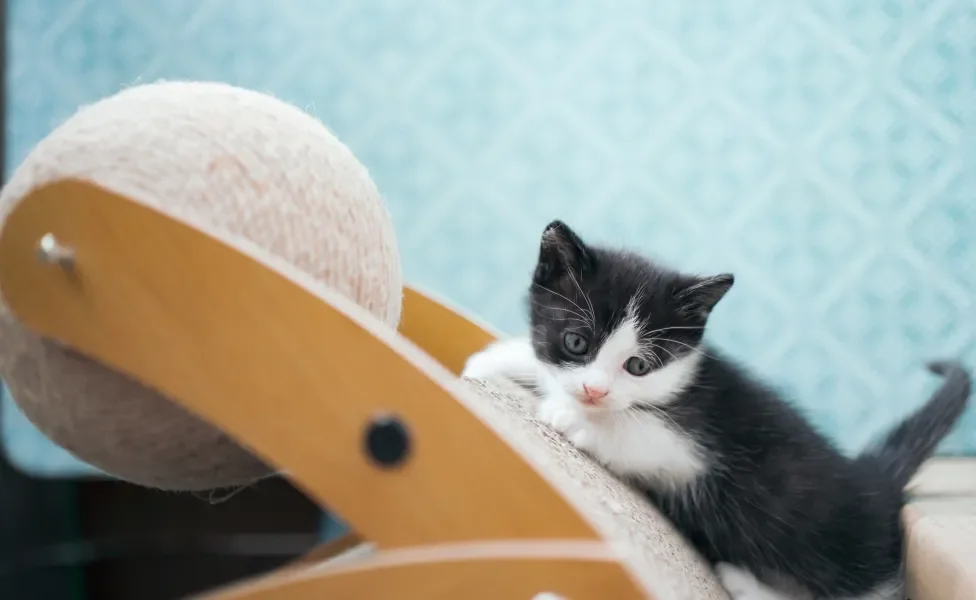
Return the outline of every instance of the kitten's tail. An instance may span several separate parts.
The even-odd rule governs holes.
[[[937,446],[952,429],[967,408],[971,392],[971,375],[959,362],[945,361],[928,364],[929,371],[943,376],[944,382],[927,403],[889,432],[879,444],[870,448],[861,455],[860,459],[880,464],[881,468],[898,489],[903,489],[921,466],[934,452]]]

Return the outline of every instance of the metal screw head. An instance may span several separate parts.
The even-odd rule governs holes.
[[[64,269],[71,269],[74,265],[74,252],[71,248],[62,245],[52,233],[47,233],[40,239],[37,249],[37,256],[40,261],[47,264],[57,265]]]

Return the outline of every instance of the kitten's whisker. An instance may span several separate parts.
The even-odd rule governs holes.
[[[560,319],[561,321],[572,322],[580,323],[583,327],[591,328],[588,320],[577,316],[565,316]]]
[[[584,329],[588,330],[593,331],[593,328],[588,319],[577,317],[564,317],[563,320],[567,322],[580,324],[568,329],[572,330],[577,330]]]
[[[647,409],[647,411],[664,418],[672,424],[677,432],[681,433],[685,433],[685,430],[681,427],[678,424],[667,412],[659,407],[649,404],[641,403],[639,406],[643,409]],[[640,421],[639,416],[635,414],[634,416],[635,420]]]
[[[646,288],[647,282],[643,280],[639,285],[636,291],[633,296],[633,300],[635,303],[639,303],[643,301],[643,297],[645,286]]]
[[[532,285],[552,294],[565,300],[575,307],[581,311],[581,313],[585,313],[585,309],[575,302],[566,296],[547,287],[537,283],[532,282]]]
[[[678,357],[672,352],[665,347],[661,345],[655,345],[655,347],[667,353],[671,356],[673,360],[677,361]],[[660,340],[660,338],[655,338],[649,343],[653,343]]]
[[[688,434],[674,419],[674,418],[665,411],[657,407],[653,407],[654,411],[658,415],[662,416],[673,425],[676,431],[682,434]]]
[[[644,340],[639,343],[639,349],[644,354],[640,357],[650,361],[651,361],[659,368],[664,366],[664,361],[653,351],[656,349],[665,350],[656,344],[655,345],[653,340]]]
[[[657,355],[654,351],[657,347],[652,345],[650,348],[650,351],[645,351],[641,357],[645,359],[650,361],[655,368],[661,368],[665,366],[663,359]]]
[[[645,335],[650,336],[663,332],[667,331],[676,330],[701,330],[705,328],[702,326],[670,326],[661,328],[645,333]]]
[[[547,306],[543,306],[543,308],[554,311],[560,311],[566,314],[572,315],[574,317],[584,322],[588,322],[588,318],[584,315],[583,315],[572,309],[561,307]]]
[[[695,352],[697,352],[703,356],[717,360],[717,358],[703,351],[700,347],[677,340],[670,339],[664,338],[655,338],[658,340],[672,343],[679,344]]]
[[[540,284],[533,282],[532,286],[533,285],[543,290],[553,294],[565,300],[581,311],[583,317],[585,318],[586,310],[578,304],[572,300],[565,296],[555,291]]]
[[[503,374],[502,378],[512,381],[520,383],[537,383],[537,378],[530,376],[522,376],[516,375],[504,376]]]
[[[575,285],[580,294],[586,302],[589,308],[591,319],[595,325],[595,311],[592,303],[589,298],[584,292],[581,287],[572,270],[568,270],[570,278]]]
[[[533,299],[529,300],[538,307],[549,310],[566,312],[574,315],[580,318],[581,320],[585,321],[587,320],[587,316],[570,308],[553,306],[549,305],[543,304]]]
[[[611,413],[612,417],[616,424],[631,422],[640,424],[640,416],[635,410],[624,410],[622,411],[615,411]]]

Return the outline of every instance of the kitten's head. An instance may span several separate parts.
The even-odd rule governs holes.
[[[701,277],[683,274],[658,266],[637,254],[588,245],[565,224],[554,220],[543,232],[538,260],[529,292],[533,347],[538,358],[548,367],[559,386],[588,410],[597,412],[663,404],[690,382],[701,353],[697,350],[710,312],[733,285],[732,274]]]

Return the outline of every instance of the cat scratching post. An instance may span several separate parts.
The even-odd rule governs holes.
[[[646,598],[654,595],[585,517],[496,431],[476,416],[476,400],[444,366],[350,301],[249,245],[207,235],[187,224],[89,184],[67,180],[36,189],[9,214],[0,241],[0,275],[5,303],[27,327],[180,402],[195,415],[216,424],[270,465],[280,465],[308,496],[334,509],[380,551],[366,559],[328,569],[305,566],[218,593],[221,598],[377,597],[395,592],[400,598],[431,598],[463,590],[466,598],[530,597],[548,590],[573,598]]]
[[[0,340],[0,372],[26,415],[51,439],[109,474],[138,484],[177,491],[246,484],[276,472],[288,477],[312,499],[340,514],[366,546],[330,545],[277,572],[206,594],[215,599],[366,598],[525,598],[703,600],[725,598],[708,569],[648,503],[528,417],[525,394],[513,389],[486,388],[457,378],[466,357],[493,339],[492,333],[418,290],[404,289],[390,219],[364,168],[318,121],[272,98],[220,84],[171,83],[135,87],[82,110],[40,143],[7,184],[0,199]]]
[[[672,590],[673,578],[693,575],[691,590],[706,577],[678,540],[668,540],[663,557],[686,564],[641,564],[640,551],[612,535],[608,514],[588,513],[566,477],[547,477],[542,437],[532,450],[513,442],[499,407],[484,401],[447,368],[491,338],[483,329],[421,294],[410,291],[403,323],[418,335],[415,341],[379,323],[358,305],[241,240],[221,239],[131,200],[84,182],[64,181],[40,187],[20,202],[7,218],[0,241],[0,275],[4,300],[23,325],[175,400],[205,421],[215,423],[268,464],[280,466],[310,497],[336,510],[377,550],[365,557],[324,566],[312,561],[212,594],[213,598],[401,597],[529,598],[546,591],[570,598],[651,598],[720,597],[705,588],[689,595]],[[432,347],[443,363],[423,350]]]

